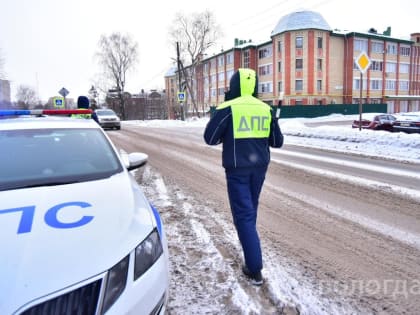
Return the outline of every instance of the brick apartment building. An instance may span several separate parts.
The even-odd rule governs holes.
[[[373,29],[365,33],[333,30],[319,13],[311,11],[301,11],[292,13],[281,18],[271,34],[271,39],[260,44],[236,39],[233,47],[216,55],[203,59],[196,70],[193,88],[199,109],[205,112],[212,106],[216,106],[224,101],[224,93],[228,90],[230,78],[237,69],[243,67],[254,69],[258,75],[258,97],[270,105],[276,105],[280,95],[283,94],[283,106],[301,105],[318,105],[359,103],[360,95],[360,72],[355,61],[362,51],[370,57],[370,68],[363,75],[362,99],[365,104],[388,103],[388,112],[420,111],[420,33],[411,34],[410,40],[391,37],[391,27],[381,33]],[[168,110],[171,119],[177,103],[177,72],[172,69],[165,76]]]

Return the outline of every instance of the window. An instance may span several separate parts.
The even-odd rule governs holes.
[[[245,50],[247,51],[244,51],[243,56],[243,67],[245,68],[249,68],[250,66],[250,59],[249,50]]]
[[[272,91],[272,84],[271,82],[268,82],[264,83],[260,83],[258,87],[258,93],[271,93]]]
[[[258,72],[259,76],[268,75],[270,75],[272,72],[272,66],[270,63],[269,65],[265,65],[261,66],[258,68]]]
[[[371,64],[369,69],[373,71],[383,71],[383,62],[381,61],[377,61],[373,60]]]
[[[384,53],[384,43],[382,42],[372,42],[372,52],[377,53]]]
[[[296,105],[303,105],[303,103],[302,99],[296,99],[295,104]]]
[[[218,66],[220,67],[224,65],[224,56],[219,56],[218,59]]]
[[[404,46],[400,47],[400,55],[403,56],[410,56],[410,47],[402,47]]]
[[[303,68],[303,59],[296,59],[296,70],[302,70]]]
[[[357,51],[363,51],[367,52],[368,50],[368,44],[367,40],[359,39],[355,39],[354,42],[354,50]]]
[[[317,91],[322,91],[322,80],[317,80]]]
[[[394,43],[388,43],[387,46],[387,54],[394,55],[398,54],[397,53],[397,45]]]
[[[230,80],[234,73],[234,70],[228,70],[226,74],[226,80],[229,81],[230,81]]]
[[[233,53],[228,53],[226,56],[226,64],[232,64],[233,62]]]
[[[387,62],[386,65],[385,71],[388,73],[396,73],[397,64],[393,62]]]
[[[353,81],[353,89],[355,90],[357,90],[355,89],[360,90],[360,78],[354,78]],[[366,89],[366,85],[367,81],[365,78],[363,81],[363,85],[362,89]]]
[[[280,53],[282,52],[282,41],[278,41],[277,52]]]
[[[318,71],[322,71],[322,59],[317,59],[317,69]]]
[[[400,64],[399,72],[402,73],[409,73],[409,64]]]
[[[374,79],[373,78],[370,82],[370,86],[371,90],[381,90],[382,86],[382,80]]]
[[[282,81],[279,81],[278,84],[278,92],[282,92],[283,90],[283,86]]]
[[[259,59],[267,58],[268,57],[272,56],[272,51],[271,46],[266,46],[268,47],[262,48],[258,51],[259,55]]]
[[[295,42],[296,49],[297,48],[303,48],[303,37],[301,36],[297,36]]]
[[[282,62],[280,61],[278,61],[278,72],[281,73],[282,71]]]
[[[399,84],[399,90],[402,91],[408,91],[409,89],[409,81],[400,81]]]
[[[219,82],[223,82],[225,79],[225,73],[224,72],[220,72],[219,74],[218,72],[218,80]]]
[[[386,80],[385,84],[385,88],[386,90],[395,91],[396,89],[396,81],[394,80]]]
[[[303,89],[303,80],[296,80],[295,83],[295,90],[298,91],[302,91]]]
[[[214,74],[212,75],[211,76],[211,83],[214,84],[216,83],[216,78],[218,77]]]
[[[223,88],[219,88],[218,91],[218,95],[224,95],[225,93],[225,89]]]
[[[318,37],[317,43],[317,47],[318,49],[322,49],[323,47],[323,39],[322,37]]]
[[[354,58],[353,66],[353,70],[359,70],[359,69],[356,63],[356,61]]]

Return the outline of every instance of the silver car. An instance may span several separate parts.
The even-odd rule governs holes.
[[[114,129],[114,128],[118,130],[121,129],[121,124],[120,119],[115,112],[111,109],[98,109],[94,111],[93,118],[98,122],[101,127],[105,129],[107,128]]]

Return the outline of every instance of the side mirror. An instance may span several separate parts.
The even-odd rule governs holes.
[[[129,171],[139,168],[143,166],[147,163],[148,157],[148,155],[144,153],[138,152],[129,153],[129,154],[123,153],[122,157],[124,164],[124,165],[127,169]]]

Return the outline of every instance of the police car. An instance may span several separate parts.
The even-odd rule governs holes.
[[[0,110],[0,314],[50,315],[61,314],[164,314],[168,298],[169,278],[168,248],[163,225],[157,210],[150,204],[130,172],[145,164],[148,157],[141,152],[126,154],[117,150],[100,126],[94,120],[52,116],[58,113],[70,116],[74,112],[67,110],[44,110],[14,111]]]

